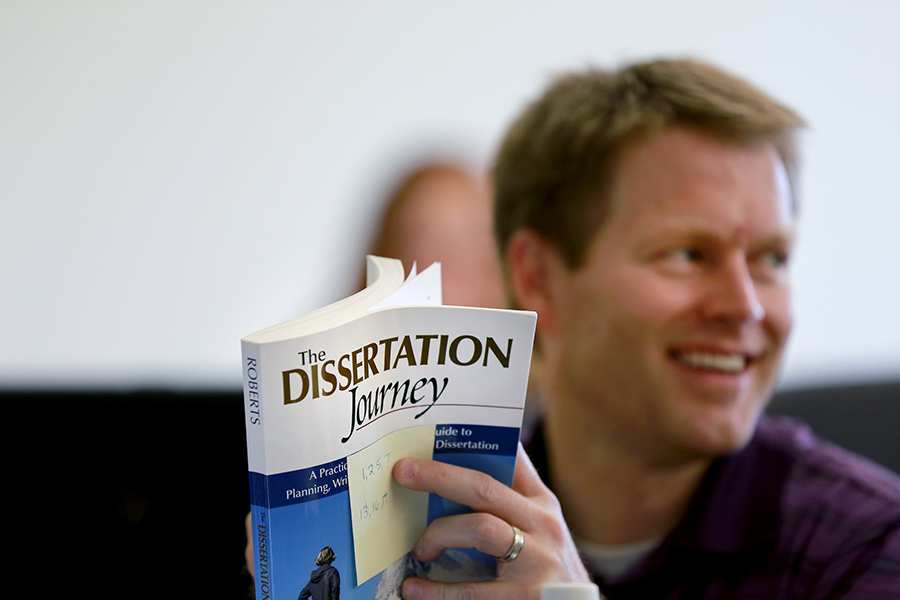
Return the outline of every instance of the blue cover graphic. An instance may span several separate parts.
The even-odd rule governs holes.
[[[268,476],[250,472],[251,499],[254,525],[253,540],[256,550],[257,594],[296,598],[318,569],[315,560],[323,548],[330,547],[335,557],[331,566],[339,573],[341,598],[352,600],[396,598],[395,582],[379,585],[379,575],[361,585],[357,585],[345,458],[311,468]],[[518,427],[436,425],[434,460],[482,471],[508,485],[512,483],[519,433]],[[438,517],[465,512],[470,509],[431,494],[429,501],[429,522]],[[274,590],[266,578],[268,560],[278,565],[278,590]],[[469,551],[462,553],[473,556],[479,553]],[[272,535],[272,531],[281,532],[280,536]]]

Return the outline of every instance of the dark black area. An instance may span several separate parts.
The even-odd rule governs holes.
[[[15,433],[13,454],[7,461],[7,496],[18,497],[16,512],[8,513],[13,537],[8,546],[16,556],[16,577],[34,597],[81,592],[96,598],[249,598],[251,581],[244,567],[244,521],[249,505],[243,402],[240,391],[219,393],[127,392],[0,392],[0,399]],[[900,472],[900,381],[885,383],[790,391],[777,395],[769,412],[795,415],[808,422],[818,434]]]
[[[809,424],[818,435],[877,462],[900,474],[900,380],[875,383],[792,390],[776,394],[767,412],[794,416]]]
[[[21,435],[8,477],[7,493],[18,491],[25,496],[15,504],[21,512],[9,514],[15,541],[8,546],[25,572],[15,574],[32,596],[43,597],[64,593],[101,598],[250,598],[252,583],[244,567],[244,517],[250,508],[242,396],[239,390],[233,393],[0,392],[0,397]]]

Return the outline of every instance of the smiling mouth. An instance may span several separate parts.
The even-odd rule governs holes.
[[[672,356],[681,364],[696,369],[733,374],[741,373],[750,361],[746,355],[740,354],[705,352],[696,351],[694,352],[671,352]]]

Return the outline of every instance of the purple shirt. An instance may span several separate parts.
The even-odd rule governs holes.
[[[900,476],[814,436],[806,426],[782,417],[763,417],[752,440],[745,449],[714,461],[689,506],[685,518],[654,552],[612,582],[596,581],[609,600],[712,599],[900,599]],[[547,480],[541,432],[532,441],[532,457]]]

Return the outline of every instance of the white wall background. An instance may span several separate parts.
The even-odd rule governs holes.
[[[538,93],[552,73],[593,63],[609,67],[626,60],[671,54],[703,57],[745,76],[801,112],[812,125],[805,136],[800,247],[794,263],[798,320],[784,376],[786,386],[900,376],[900,242],[900,176],[900,4],[891,0],[763,0],[747,3],[695,0],[566,1],[544,2],[459,0],[443,3],[404,1],[100,1],[64,2],[0,0],[0,387],[94,386],[237,387],[240,381],[239,337],[329,302],[353,289],[376,201],[399,165],[423,149],[450,147],[485,165],[500,134],[525,101]]]

